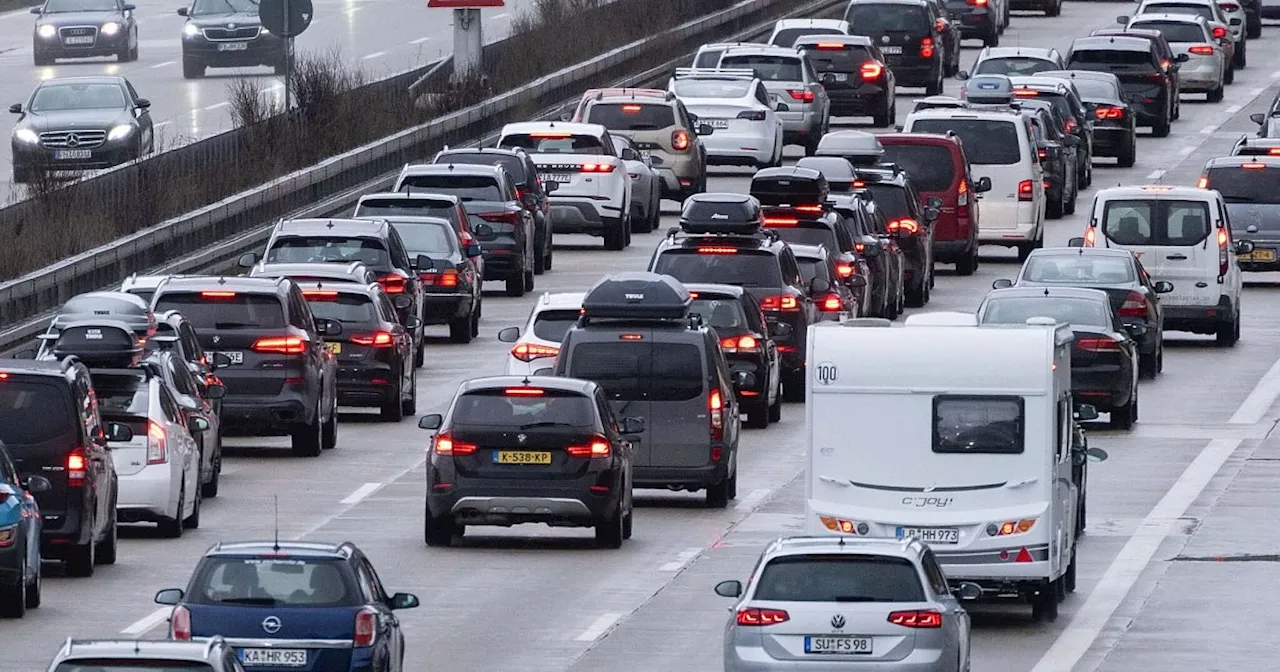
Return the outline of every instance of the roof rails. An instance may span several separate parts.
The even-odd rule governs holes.
[[[674,77],[675,80],[695,78],[734,79],[749,80],[759,78],[758,74],[754,69],[738,68],[703,68],[685,67],[676,69]]]

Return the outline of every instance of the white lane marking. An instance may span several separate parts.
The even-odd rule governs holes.
[[[666,572],[678,572],[704,550],[700,547],[690,547],[679,553],[674,561],[666,563],[659,568],[659,571]]]
[[[1206,135],[1214,133],[1218,127],[1217,125],[1210,125],[1203,128],[1198,132],[1203,135]]]
[[[771,491],[767,489],[759,489],[751,492],[734,506],[735,510],[749,510],[754,508],[761,501],[770,494]]]
[[[219,103],[202,108],[200,108],[204,111],[210,111],[221,108],[230,106],[230,102],[224,101]]]
[[[500,20],[505,19],[510,16],[510,12],[504,12],[493,15],[490,20]]]
[[[1179,155],[1185,158],[1186,157],[1197,151],[1198,147],[1196,146],[1189,146],[1181,148],[1178,152]]]
[[[1280,70],[1276,70],[1278,71],[1273,71],[1270,75],[1271,80],[1272,79],[1280,79]]]
[[[349,505],[358,503],[381,488],[383,484],[370,482],[363,485],[341,501],[340,504]]]
[[[1223,111],[1228,115],[1233,115],[1239,112],[1244,107],[1241,105],[1232,105]]]
[[[377,58],[386,55],[387,51],[379,51],[367,55],[362,57],[361,56],[362,60],[367,60]]]
[[[1250,91],[1250,97],[1255,98],[1259,96],[1267,90],[1267,87],[1256,87]],[[1274,77],[1276,73],[1273,73],[1273,77]],[[1280,73],[1278,70],[1277,73]]]
[[[137,637],[145,634],[169,618],[172,611],[172,607],[161,607],[145,617],[133,623],[121,631],[121,634],[132,637]]]
[[[166,61],[149,66],[147,66],[151,69],[157,69],[175,65],[178,61],[170,60],[171,61]]]
[[[1159,169],[1153,171],[1146,176],[1146,179],[1152,181],[1159,180],[1167,172],[1163,169]]]
[[[1217,439],[1210,441],[1142,522],[1133,536],[1126,543],[1070,623],[1033,668],[1031,672],[1070,672],[1090,648],[1147,567],[1166,537],[1227,460],[1243,442],[1238,439]],[[1261,420],[1280,395],[1280,360],[1277,360],[1228,420],[1229,424],[1254,424]]]
[[[303,540],[349,512],[359,504],[342,504],[338,511],[324,518],[301,533],[292,538],[296,541]],[[422,467],[427,462],[425,455],[411,465],[400,470],[392,475],[383,482],[387,483],[395,483],[411,472]]]
[[[598,639],[609,630],[622,618],[623,614],[610,612],[603,614],[599,617],[587,628],[575,638],[575,641],[584,642],[592,642]]]
[[[410,41],[409,43],[414,45],[423,43],[432,39],[431,37],[422,37]]]

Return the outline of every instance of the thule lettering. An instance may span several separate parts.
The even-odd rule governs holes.
[[[919,508],[944,508],[950,505],[953,500],[952,498],[928,497],[904,497],[901,503],[907,506],[911,506]]]
[[[628,300],[640,301],[644,299],[645,295],[643,294],[625,294],[625,299]]]

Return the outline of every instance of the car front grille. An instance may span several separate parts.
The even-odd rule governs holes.
[[[202,31],[204,36],[207,40],[216,41],[252,40],[257,38],[260,32],[260,28],[256,26],[250,26],[246,27],[240,27],[232,29],[228,28],[206,28]]]
[[[63,27],[59,29],[59,35],[61,39],[91,37],[96,41],[98,30],[97,26],[70,26],[68,27]],[[85,44],[83,45],[70,45],[73,46],[92,46],[92,44]]]
[[[104,143],[107,132],[99,130],[87,130],[83,131],[65,131],[45,132],[40,134],[40,144],[47,148],[60,148],[83,149],[94,148]]]

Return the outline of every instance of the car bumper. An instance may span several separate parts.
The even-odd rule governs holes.
[[[395,379],[397,374],[390,363],[380,362],[372,362],[356,364],[343,362],[339,366],[337,376],[337,393],[339,405],[353,407],[370,407],[381,406],[389,401],[391,395],[395,394]]]
[[[41,553],[42,557],[52,559],[62,559],[77,545],[87,542],[90,537],[91,532],[83,523],[84,518],[81,512],[73,509],[64,511],[58,514],[42,513]]]
[[[934,83],[938,78],[940,65],[931,61],[920,61],[914,60],[905,62],[901,60],[896,64],[891,63],[890,66],[895,76],[897,87],[910,87],[914,88],[925,87]]]
[[[1192,60],[1182,64],[1179,70],[1180,91],[1185,92],[1205,92],[1218,89],[1223,85],[1223,67],[1216,59],[1203,58]]]
[[[960,16],[961,37],[965,39],[986,37],[996,30],[997,23],[996,18],[989,8],[982,8],[963,12]]]
[[[125,163],[137,157],[136,152],[136,132],[123,140],[107,142],[92,148],[49,149],[28,145],[11,144],[13,166],[15,170],[74,171],[105,169]],[[59,152],[71,151],[86,150],[90,153],[88,157],[60,158]]]
[[[707,152],[709,164],[720,165],[746,165],[765,164],[774,158],[774,140],[762,134],[732,134],[718,129],[715,134],[702,138]]]
[[[1086,367],[1072,367],[1071,372],[1072,394],[1077,402],[1092,404],[1100,410],[1114,409],[1122,407],[1129,403],[1133,391],[1130,384],[1133,372],[1118,364],[1109,364]]]
[[[177,502],[181,486],[181,477],[173,475],[173,466],[169,464],[150,465],[135,474],[119,477],[117,511],[118,520],[125,523],[142,522],[155,522],[162,517],[171,518],[177,515]]]
[[[887,111],[892,101],[891,94],[883,87],[871,84],[864,84],[854,89],[838,90],[829,91],[831,110],[832,116],[869,116],[879,114]]]
[[[446,324],[452,320],[470,315],[473,308],[474,301],[471,293],[456,293],[454,294],[425,294],[424,299],[424,309],[423,322],[427,325],[433,325]]]
[[[1093,136],[1093,157],[1103,156],[1114,157],[1126,150],[1133,140],[1130,129],[1123,127],[1109,127],[1095,125]]]
[[[1024,543],[1002,548],[995,548],[978,550],[948,551],[938,545],[933,544],[932,548],[948,579],[952,581],[974,581],[986,589],[999,590],[1003,588],[1041,582],[1050,576],[1049,547],[1047,543]],[[1026,548],[1032,558],[1032,562],[1016,562],[1016,558],[1022,548]]]
[[[238,67],[271,66],[283,64],[287,54],[285,41],[275,38],[262,37],[246,41],[210,41],[201,37],[185,39],[183,45],[183,57],[196,60],[208,67]],[[245,45],[237,48],[229,45]]]
[[[1037,204],[1031,201],[999,202],[988,199],[981,203],[981,219],[983,226],[979,229],[978,238],[981,243],[1011,246],[1022,243],[1033,242],[1041,236],[1037,226]]]
[[[41,55],[57,58],[82,58],[112,56],[117,54],[126,47],[129,37],[128,30],[122,30],[110,36],[97,32],[93,45],[66,45],[58,34],[51,38],[43,38],[35,35],[33,45],[34,50]]]
[[[858,672],[936,672],[941,669],[948,669],[940,663],[943,653],[941,649],[915,648],[906,657],[896,660],[849,660],[843,656],[840,661],[826,660],[820,655],[815,655],[812,659],[798,660],[779,659],[772,657],[762,646],[748,646],[730,645],[725,648],[725,672],[772,672],[789,671],[828,672],[838,670]]]
[[[1222,323],[1233,321],[1235,317],[1234,310],[1227,296],[1222,296],[1217,305],[1186,306],[1178,305],[1174,306],[1168,305],[1163,306],[1163,320],[1165,329],[1204,334],[1215,333]]]
[[[680,488],[691,491],[703,489],[722,482],[728,477],[728,468],[729,456],[727,452],[720,463],[688,468],[672,467],[635,467],[633,482],[634,488],[650,488],[657,489]]]
[[[602,235],[606,231],[621,226],[627,207],[622,204],[588,198],[558,199],[553,198],[551,203],[552,223],[553,233]],[[486,265],[489,260],[486,254]],[[486,275],[490,274],[486,267]]]
[[[528,261],[523,253],[523,249],[518,249],[514,246],[494,246],[486,244],[483,252],[485,280],[504,280],[510,277],[516,276],[527,271]]]
[[[438,480],[428,479],[427,505],[432,516],[453,516],[456,521],[468,525],[489,525],[506,526],[525,523],[543,523],[555,526],[579,527],[592,525],[611,516],[622,503],[624,495],[621,474],[617,471],[594,471],[576,479],[551,481],[513,481],[509,479],[478,479],[454,475],[451,488],[442,488]],[[600,493],[592,492],[591,486],[607,486],[607,491]]]
[[[822,120],[820,111],[815,103],[801,103],[793,100],[788,97],[784,97],[783,102],[793,106],[792,111],[775,113],[782,122],[785,138],[791,139],[800,138],[807,138],[812,133],[818,132]]]
[[[300,424],[309,424],[314,413],[314,404],[303,392],[286,390],[279,395],[271,396],[229,396],[224,398],[222,416],[222,427],[227,435],[254,435],[265,436],[286,434]]]

